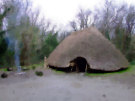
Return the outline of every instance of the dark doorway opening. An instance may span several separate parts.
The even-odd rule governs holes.
[[[71,68],[71,72],[87,72],[89,66],[86,59],[82,57],[78,57],[70,61],[70,63],[69,67]]]
[[[71,72],[87,72],[89,68],[89,64],[88,64],[86,59],[82,57],[76,57],[76,58],[72,60],[69,62],[69,66],[64,68],[60,67],[56,67],[52,66],[49,65],[50,68],[60,71],[63,71],[68,73]]]

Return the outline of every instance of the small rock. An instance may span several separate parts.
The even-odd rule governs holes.
[[[105,99],[106,95],[105,94],[102,95]]]
[[[13,89],[12,93],[15,94],[15,91]]]
[[[135,76],[135,74],[132,74],[132,76]]]
[[[22,70],[24,71],[28,71],[29,69],[30,68],[23,67]]]
[[[84,76],[86,74],[84,73],[80,73],[80,76]]]
[[[7,78],[8,76],[8,74],[4,73],[2,73],[1,76],[1,78]]]
[[[13,71],[13,68],[9,67],[8,66],[7,71]]]

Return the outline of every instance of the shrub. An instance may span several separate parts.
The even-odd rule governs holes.
[[[36,66],[33,65],[32,68],[34,71],[36,68]]]
[[[34,73],[38,76],[43,76],[43,72],[41,71],[37,71]]]
[[[4,73],[2,73],[1,76],[1,78],[7,78],[8,76],[8,74]]]

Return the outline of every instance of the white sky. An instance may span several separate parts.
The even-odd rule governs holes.
[[[65,26],[70,21],[74,18],[77,12],[80,7],[86,9],[93,9],[97,7],[100,7],[102,4],[103,6],[104,0],[32,0],[33,2],[34,9],[35,8],[39,8],[41,15],[45,16],[45,18],[49,19],[56,24],[59,25]],[[129,4],[135,4],[135,0],[116,0],[116,2],[120,3],[125,1],[126,2]]]

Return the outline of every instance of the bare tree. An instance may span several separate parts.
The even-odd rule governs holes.
[[[74,31],[77,31],[77,23],[75,21],[71,21],[70,24],[70,25]]]
[[[130,6],[127,13],[126,20],[126,24],[127,32],[131,34],[133,34],[135,25],[135,7],[134,6]]]
[[[76,19],[70,22],[71,29],[72,28],[75,32],[77,30],[81,30],[88,27],[92,24],[91,18],[91,14],[92,14],[91,10],[88,10],[80,9],[76,16]]]

